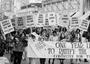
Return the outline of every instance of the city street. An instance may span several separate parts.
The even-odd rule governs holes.
[[[10,54],[6,54],[5,57],[7,57],[9,60],[10,62]],[[22,60],[22,63],[20,64],[29,64],[25,61],[27,60]],[[12,64],[14,63],[9,62]]]
[[[68,60],[70,59],[66,60],[65,59],[64,64],[70,64],[70,60]],[[55,60],[54,63],[55,64],[60,64],[60,61],[59,60]],[[82,62],[78,64],[90,64],[90,62],[85,62],[82,61]],[[22,60],[22,63],[20,64],[28,64],[26,60]],[[8,57],[6,58],[10,59],[10,55],[8,54],[6,54],[5,57]],[[34,64],[39,64],[41,63],[37,61],[37,63],[31,63]],[[45,64],[48,64],[46,61]],[[77,64],[79,63],[75,63],[73,64]],[[13,64],[12,62],[11,64]]]
[[[89,60],[90,58],[90,0],[0,0],[0,64],[8,64],[10,61],[10,64],[90,64]]]

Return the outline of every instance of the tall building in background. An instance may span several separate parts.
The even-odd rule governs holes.
[[[85,0],[43,0],[42,5],[43,3],[43,10],[46,12],[62,12],[60,13],[64,12],[62,11],[69,12],[70,16],[75,16],[73,15],[77,16],[80,15],[78,16],[82,16],[84,8],[83,6],[84,6],[83,2],[84,3],[83,1]],[[89,0],[89,1],[90,1],[90,0]]]
[[[65,7],[62,3],[64,2],[68,2],[68,0],[44,0],[42,1],[43,7],[43,8],[45,11],[46,13],[46,11],[49,12],[57,12],[62,10],[66,8]]]
[[[14,1],[15,0],[1,0],[2,11],[5,12],[12,12],[13,11]]]
[[[90,0],[84,0],[85,4],[84,2],[84,11],[86,12],[90,11]]]
[[[18,0],[16,1],[20,2],[21,5],[19,6],[24,6],[29,4],[29,0]]]
[[[24,5],[20,5],[20,10],[16,11],[16,16],[18,17],[19,16],[23,16],[33,13],[37,13],[41,10],[39,9],[42,9],[42,2],[40,0],[39,2],[35,0],[36,1],[33,0],[33,2],[30,1],[29,4]]]

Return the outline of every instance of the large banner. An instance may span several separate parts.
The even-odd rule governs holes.
[[[29,52],[28,53],[28,57],[43,58],[68,58],[66,59],[73,58],[85,58],[90,59],[90,43],[89,42],[85,43],[75,42],[73,43],[69,42],[65,42],[51,41],[33,41],[29,40],[28,51],[31,51]]]
[[[1,27],[5,35],[6,34],[7,34],[15,30],[14,29],[13,27],[10,19],[6,19],[8,20],[1,21]]]

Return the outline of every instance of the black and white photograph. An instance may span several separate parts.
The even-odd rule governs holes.
[[[0,64],[90,64],[90,0],[0,0]]]

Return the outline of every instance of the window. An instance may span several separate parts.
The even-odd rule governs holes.
[[[85,7],[88,12],[90,9],[90,0],[85,0]]]

